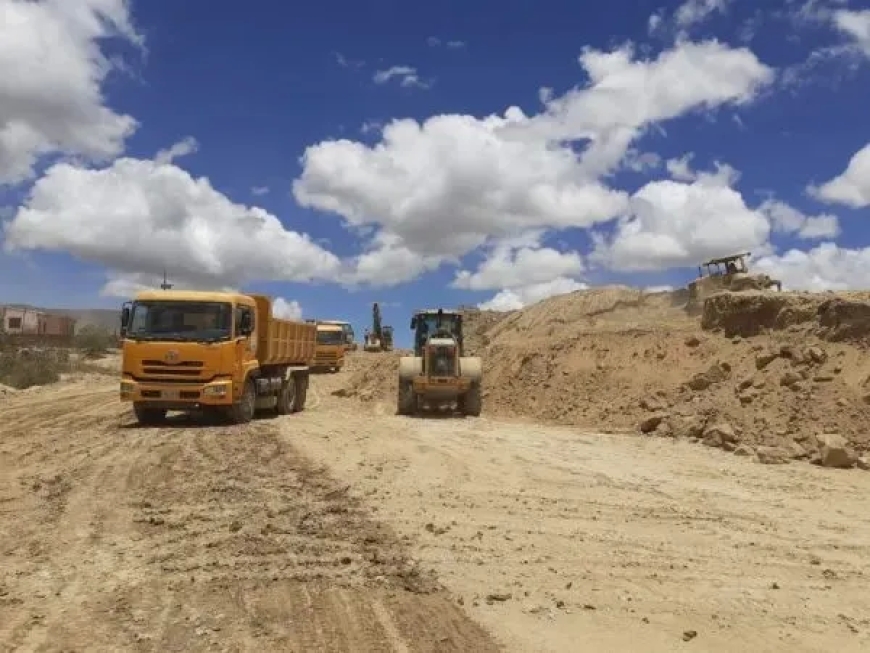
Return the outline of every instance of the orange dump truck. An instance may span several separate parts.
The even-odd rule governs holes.
[[[337,372],[345,365],[345,354],[347,347],[345,334],[340,324],[317,322],[317,345],[314,365],[315,369]]]
[[[121,316],[122,358],[121,400],[132,402],[137,419],[142,424],[159,424],[170,410],[220,412],[236,424],[249,422],[258,409],[271,409],[283,414],[301,411],[305,406],[310,370],[316,354],[316,327],[312,324],[275,318],[272,314],[272,300],[266,295],[165,290],[142,291],[123,307]]]

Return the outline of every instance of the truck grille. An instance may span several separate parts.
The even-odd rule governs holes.
[[[199,379],[203,371],[203,361],[181,361],[169,364],[164,361],[156,360],[143,360],[143,365],[142,372],[145,377],[171,377],[165,380],[173,381],[177,379],[181,381],[186,380],[195,380]]]

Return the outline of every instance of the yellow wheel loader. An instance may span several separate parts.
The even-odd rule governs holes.
[[[417,310],[411,319],[411,328],[414,332],[414,355],[400,358],[398,376],[397,413],[401,415],[415,415],[424,408],[435,409],[454,404],[460,413],[470,416],[479,416],[482,408],[481,388],[482,380],[482,361],[480,357],[464,356],[462,313],[439,309]]]

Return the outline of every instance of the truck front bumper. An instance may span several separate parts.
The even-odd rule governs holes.
[[[218,380],[202,384],[194,384],[162,383],[158,381],[137,381],[125,378],[120,381],[120,401],[125,401],[146,403],[157,408],[184,410],[194,408],[198,406],[227,406],[233,404],[233,383],[229,380]]]

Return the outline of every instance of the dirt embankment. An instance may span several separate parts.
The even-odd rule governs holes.
[[[483,356],[485,373],[484,410],[487,415],[529,418],[606,430],[631,430],[669,437],[692,438],[742,454],[757,454],[768,463],[803,458],[835,466],[857,463],[857,455],[870,449],[870,435],[864,426],[870,421],[870,361],[863,355],[870,332],[869,294],[722,293],[707,299],[700,319],[685,312],[685,292],[648,294],[618,285],[548,299],[524,310],[505,313],[470,311],[465,318],[469,353]],[[349,368],[342,394],[387,403],[394,401],[397,363],[394,355],[371,355]]]

